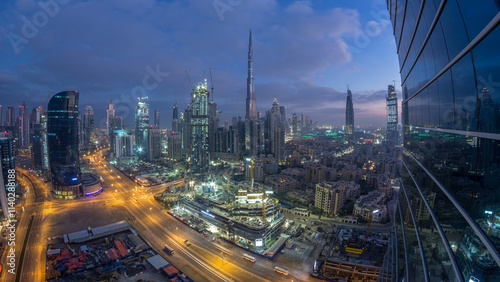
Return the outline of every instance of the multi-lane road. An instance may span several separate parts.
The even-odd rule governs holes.
[[[258,259],[256,264],[242,259],[243,251],[237,247],[225,246],[232,249],[233,255],[227,256],[212,246],[210,240],[167,214],[153,198],[154,194],[164,190],[164,187],[150,188],[137,188],[137,184],[117,170],[99,158],[100,165],[96,168],[106,183],[114,183],[112,192],[115,201],[119,204],[123,203],[128,212],[133,216],[134,220],[130,220],[133,226],[137,228],[139,232],[156,250],[160,251],[166,243],[175,249],[175,254],[167,258],[196,281],[247,281],[251,280],[258,281],[270,281],[313,280],[307,274],[292,270],[289,276],[284,276],[273,271],[274,263],[266,259]]]
[[[62,235],[61,218],[68,218],[68,214],[74,213],[81,217],[94,217],[107,214],[118,220],[127,220],[148,243],[182,271],[196,281],[296,281],[315,280],[305,272],[291,268],[288,277],[273,271],[275,264],[267,259],[259,258],[253,263],[243,259],[243,250],[221,242],[234,253],[230,255],[223,254],[212,245],[210,240],[169,215],[154,199],[154,195],[163,191],[169,185],[184,185],[182,180],[151,187],[141,187],[112,166],[101,157],[101,151],[89,156],[96,160],[95,171],[102,177],[107,188],[101,195],[95,197],[70,201],[57,200],[50,197],[50,186],[25,170],[18,168],[23,188],[27,187],[26,198],[18,205],[17,210],[24,206],[24,212],[19,211],[16,235],[16,257],[19,261],[22,247],[27,234],[28,238],[22,269],[20,281],[45,281],[45,254],[48,236]],[[176,251],[172,256],[168,256],[161,251],[166,243]],[[5,281],[15,281],[15,275],[6,274],[5,259],[4,255],[4,270],[2,275]],[[31,215],[34,216],[30,234],[26,233]],[[79,231],[87,228],[76,224]]]

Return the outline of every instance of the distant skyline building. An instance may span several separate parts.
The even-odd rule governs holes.
[[[5,122],[4,124],[7,126],[15,126],[16,124],[15,114],[14,107],[10,106],[8,108],[7,106]]]
[[[267,112],[264,121],[264,154],[268,155],[270,154],[274,156],[277,160],[281,160],[284,156],[285,130],[283,121],[280,119],[282,118],[278,101],[275,97],[273,103],[271,110]]]
[[[397,142],[399,134],[398,131],[398,114],[397,95],[395,91],[395,85],[388,85],[388,95],[386,100],[387,102],[387,139],[392,141]]]
[[[42,123],[44,113],[42,104],[40,106],[33,108],[32,113],[30,119],[30,129],[31,133],[30,137],[31,141],[31,159],[34,171],[41,175],[43,170],[43,160],[44,156],[43,147],[43,143],[45,139],[43,135],[46,134],[46,130],[43,130],[44,126]]]
[[[111,125],[112,119],[115,115],[115,112],[114,107],[112,103],[112,101],[110,98],[110,103],[108,104],[108,108],[106,111],[107,120],[106,121],[106,131],[108,138],[113,138],[112,137],[112,130],[110,129]],[[108,139],[110,140],[112,139]]]
[[[54,197],[64,199],[73,199],[82,196],[82,179],[80,169],[80,165],[78,145],[78,109],[79,93],[76,91],[64,91],[54,95],[48,103],[47,120],[48,149],[53,189],[52,193]]]
[[[83,144],[85,148],[90,149],[91,147],[91,141],[92,135],[94,131],[94,112],[92,106],[91,107],[90,105],[85,108],[83,116]]]
[[[115,140],[115,149],[114,153],[116,158],[131,157],[133,156],[133,136],[130,130],[115,130],[114,134]]]
[[[10,187],[15,188],[15,192],[17,189],[17,185],[16,174],[11,174],[15,169],[14,155],[13,140],[6,134],[2,132],[0,135],[0,204],[2,208],[2,214],[4,219],[9,219],[8,205],[7,196],[9,192],[12,192],[12,189],[6,190]],[[10,178],[10,179],[15,181],[9,181],[9,174],[13,175],[14,179]],[[15,183],[15,186],[9,186],[8,183],[10,182]]]
[[[204,83],[199,83],[193,91],[191,95],[192,97],[191,120],[191,128],[192,132],[191,139],[191,161],[193,172],[204,172],[208,170],[209,158],[210,160],[209,151],[209,117],[210,119],[209,98],[210,94],[207,88],[206,82]]]
[[[253,58],[252,37],[252,33],[250,29],[249,41],[248,62],[248,67],[247,88],[246,109],[246,113],[245,120],[254,120],[258,118],[256,106],[256,98],[254,84],[254,79]]]
[[[295,112],[292,116],[292,128],[293,134],[298,134],[298,118]]]
[[[500,178],[500,102],[498,95],[500,40],[500,6],[498,1],[411,1],[395,0],[387,2],[399,58],[402,92],[402,118],[403,146],[401,179],[390,242],[379,280],[412,281],[500,281],[500,190],[498,186]]]
[[[147,160],[151,162],[152,161],[158,160],[161,156],[161,131],[159,127],[151,126],[147,129],[147,147],[146,145],[147,151]]]
[[[350,90],[348,88],[347,92],[346,107],[346,121],[345,134],[348,136],[352,136],[354,133],[354,111],[353,107],[352,94]]]
[[[25,101],[24,100],[22,104],[19,108],[18,126],[19,130],[19,147],[24,148],[30,147],[29,146],[30,142],[30,138],[29,123],[27,106]]]
[[[181,160],[182,156],[182,151],[181,136],[180,132],[172,132],[172,134],[168,136],[168,158],[177,160]]]
[[[156,127],[160,127],[160,110],[155,110],[154,121],[154,126]]]
[[[136,107],[135,118],[135,141],[136,151],[140,157],[147,157],[147,147],[148,143],[147,136],[147,130],[149,127],[149,104],[145,102],[149,97],[138,97],[138,103]]]
[[[178,107],[177,102],[176,102],[173,108],[172,126],[171,130],[172,132],[176,132],[180,131],[179,124],[179,120]]]

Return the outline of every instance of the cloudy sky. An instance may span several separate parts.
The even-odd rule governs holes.
[[[182,1],[128,0],[90,1],[68,0],[22,0],[0,2],[0,104],[4,107],[20,105],[24,99],[30,108],[46,103],[52,95],[65,90],[78,90],[80,94],[80,110],[90,104],[94,109],[97,125],[103,127],[107,104],[112,98],[118,115],[124,116],[124,122],[129,128],[133,127],[134,110],[138,96],[148,95],[151,112],[157,109],[161,110],[161,127],[170,127],[173,106],[177,101],[181,112],[190,102],[190,86],[185,73],[187,69],[193,84],[203,80],[205,71],[212,69],[214,100],[222,112],[221,121],[230,120],[234,116],[245,116],[247,61],[249,28],[253,33],[253,40],[257,111],[264,112],[271,108],[273,99],[277,98],[281,106],[285,106],[289,118],[294,113],[308,115],[320,124],[342,125],[345,121],[345,100],[347,83],[353,94],[356,125],[386,125],[385,100],[387,85],[396,80],[396,89],[400,98],[400,82],[395,44],[384,0],[306,1],[248,0],[192,0]]]

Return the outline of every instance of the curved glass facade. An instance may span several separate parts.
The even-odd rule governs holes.
[[[53,189],[53,195],[58,198],[67,199],[73,199],[82,195],[81,183],[82,179],[80,169],[78,145],[78,105],[79,93],[76,91],[65,91],[57,94],[52,97],[48,104],[47,119],[47,136],[49,159]]]
[[[398,52],[403,93],[402,114],[404,133],[404,148],[402,182],[393,235],[394,241],[382,279],[389,278],[396,281],[472,281],[500,281],[500,177],[500,48],[500,0],[474,0],[387,0]]]

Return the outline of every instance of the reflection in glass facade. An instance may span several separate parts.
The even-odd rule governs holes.
[[[57,94],[52,97],[48,104],[47,119],[47,135],[49,158],[54,197],[64,199],[73,199],[82,196],[82,190],[81,185],[82,179],[80,169],[78,145],[78,116],[79,118],[78,109],[79,93],[76,91],[65,91]]]
[[[500,12],[500,2],[496,0],[433,0],[387,0],[388,9],[393,26],[399,59],[403,94],[402,113],[404,140],[402,183],[398,196],[399,200],[392,235],[397,241],[389,252],[382,280],[411,281],[500,281],[500,155]]]

